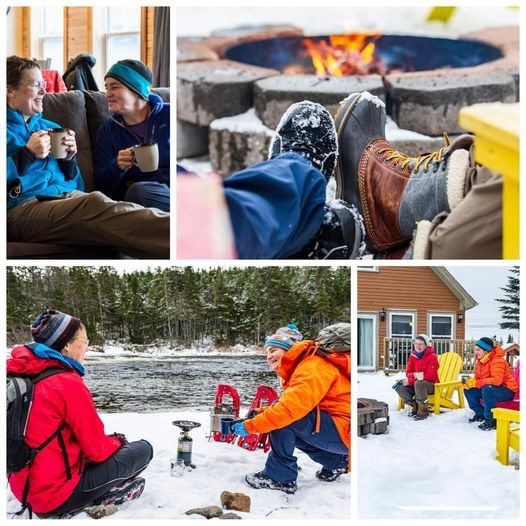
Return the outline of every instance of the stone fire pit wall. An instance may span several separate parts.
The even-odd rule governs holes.
[[[358,77],[320,77],[313,75],[284,75],[277,71],[222,59],[225,50],[236,43],[262,38],[302,35],[301,31],[294,27],[265,28],[237,30],[203,39],[179,39],[178,44],[177,87],[178,157],[182,158],[209,153],[213,169],[225,177],[251,164],[265,159],[271,136],[282,114],[292,103],[307,99],[320,103],[334,114],[339,102],[352,92],[368,90],[386,102],[387,113],[398,127],[414,133],[397,133],[394,123],[387,135],[393,146],[410,155],[414,155],[443,147],[442,132],[446,131],[451,136],[464,132],[458,125],[458,112],[463,106],[485,102],[516,102],[519,98],[519,27],[492,28],[461,36],[465,38],[482,41],[500,48],[504,58],[474,67],[443,69],[429,71]]]

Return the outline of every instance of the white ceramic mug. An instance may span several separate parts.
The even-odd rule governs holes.
[[[134,164],[139,168],[141,172],[152,172],[158,170],[159,160],[159,154],[157,142],[152,144],[146,144],[133,146],[133,152]]]
[[[63,141],[67,136],[70,130],[66,128],[52,128],[47,130],[50,137],[51,148],[50,152],[50,156],[56,159],[63,159],[67,157],[68,153],[68,146],[63,143]]]
[[[416,380],[423,380],[424,378],[424,372],[414,372],[414,377],[415,375]]]

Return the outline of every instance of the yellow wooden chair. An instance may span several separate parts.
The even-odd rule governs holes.
[[[509,447],[520,453],[520,411],[502,408],[495,408],[491,410],[497,422],[496,439],[497,460],[504,465],[509,465]]]
[[[458,377],[462,368],[462,358],[457,353],[451,352],[447,352],[438,356],[438,361],[439,365],[438,374],[439,381],[434,385],[434,393],[428,396],[429,404],[434,406],[434,415],[439,415],[441,407],[449,409],[457,409],[465,407],[464,395],[462,384]],[[398,410],[402,410],[405,404],[403,399],[399,397]],[[458,402],[452,400],[456,391],[458,398]]]

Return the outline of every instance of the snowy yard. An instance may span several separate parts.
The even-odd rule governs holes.
[[[520,472],[511,466],[504,466],[495,460],[495,431],[486,432],[467,422],[472,413],[469,409],[452,411],[420,421],[415,421],[408,417],[407,410],[397,412],[397,396],[390,386],[404,374],[398,374],[387,377],[382,373],[362,373],[358,375],[358,397],[375,398],[389,404],[390,423],[388,434],[358,438],[358,518],[435,519],[519,519],[519,486]],[[517,454],[512,451],[511,460],[517,460]]]
[[[117,513],[107,519],[205,519],[198,515],[186,516],[185,512],[193,508],[212,506],[221,506],[220,495],[223,490],[243,493],[251,497],[251,513],[234,512],[245,519],[345,519],[350,517],[350,475],[346,475],[332,483],[322,483],[315,478],[315,472],[321,468],[302,453],[298,452],[298,462],[302,469],[298,479],[298,491],[293,495],[287,495],[281,492],[263,489],[255,490],[244,483],[244,475],[263,469],[266,454],[261,451],[249,452],[237,446],[209,441],[206,437],[209,433],[209,412],[185,412],[140,414],[126,413],[101,414],[108,434],[116,431],[125,433],[129,440],[146,439],[152,443],[154,450],[154,458],[143,475],[146,479],[146,487],[140,499],[123,504]],[[181,478],[170,477],[170,459],[176,456],[177,442],[179,431],[171,422],[180,419],[200,421],[201,427],[193,430],[190,435],[194,439],[192,459],[197,469],[185,472]],[[8,491],[7,511],[12,512],[19,509],[19,504]],[[90,520],[85,513],[77,517]],[[242,408],[241,414],[245,414],[247,408]]]

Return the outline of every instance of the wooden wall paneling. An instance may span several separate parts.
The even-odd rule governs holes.
[[[141,45],[141,61],[151,68],[153,67],[153,57],[154,35],[154,6],[148,7],[141,7],[141,33],[140,37]]]
[[[64,69],[66,69],[69,60],[81,53],[93,53],[93,7],[64,7]]]
[[[23,57],[32,58],[31,49],[31,7],[14,7],[14,14],[16,17],[16,23],[20,30],[19,37],[17,40],[17,55]]]

